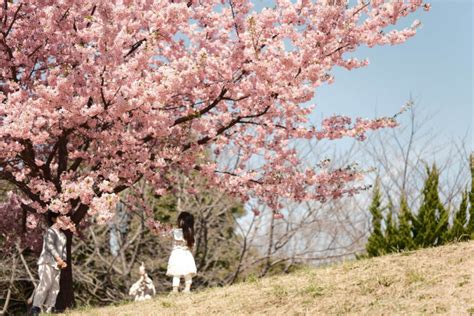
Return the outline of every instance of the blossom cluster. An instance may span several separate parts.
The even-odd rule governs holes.
[[[302,105],[311,100],[321,85],[335,81],[332,73],[335,66],[351,70],[368,66],[368,61],[355,59],[349,55],[362,45],[370,46],[400,44],[415,35],[419,21],[406,28],[395,29],[391,26],[420,8],[428,10],[430,6],[421,0],[359,1],[353,5],[343,1],[276,0],[275,6],[259,11],[253,10],[251,0],[164,1],[148,0],[109,1],[103,0],[63,1],[32,0],[7,2],[0,9],[2,39],[0,49],[0,179],[13,183],[22,194],[24,209],[41,213],[51,209],[69,218],[66,227],[79,224],[87,214],[102,224],[112,219],[116,194],[142,180],[152,184],[158,192],[164,192],[173,186],[173,174],[198,172],[212,184],[245,200],[253,196],[277,211],[283,198],[296,200],[313,199],[322,200],[356,192],[357,171],[345,170],[300,169],[301,161],[289,145],[291,141],[303,138],[330,139],[352,137],[363,140],[367,131],[396,126],[394,117],[367,119],[336,116],[324,119],[321,126],[310,126],[307,118],[314,109]],[[210,146],[219,160],[219,153],[236,149],[238,164],[233,170],[217,168],[217,163],[208,159]],[[256,171],[249,167],[256,156],[262,157],[263,166]],[[26,223],[33,228],[37,220],[30,215]]]
[[[9,250],[17,246],[23,249],[27,248],[38,253],[41,250],[43,238],[43,228],[45,225],[41,216],[37,214],[29,214],[25,217],[25,213],[21,210],[21,198],[16,194],[10,192],[6,201],[0,203],[0,238],[2,241],[2,250]]]

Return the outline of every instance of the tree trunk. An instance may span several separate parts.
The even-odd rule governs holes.
[[[67,268],[61,271],[60,282],[60,291],[58,294],[55,307],[57,311],[63,311],[68,308],[72,308],[75,306],[74,293],[73,281],[72,264],[72,247],[73,233],[68,230],[63,232],[66,234],[67,240],[66,248],[67,252]],[[71,220],[78,226],[81,221],[85,216],[88,209],[88,205],[80,204],[76,211],[75,211],[71,217]]]
[[[73,285],[72,262],[71,258],[72,250],[72,239],[73,235],[69,230],[64,232],[67,238],[66,250],[67,248],[67,258],[66,262],[67,264],[67,268],[61,271],[60,282],[60,291],[57,297],[56,304],[55,306],[57,311],[63,311],[69,308],[73,308],[75,304],[74,297]]]
[[[270,269],[272,265],[271,263],[273,246],[274,232],[275,219],[273,215],[271,215],[270,229],[269,236],[268,246],[267,250],[266,261],[263,269],[260,275],[260,277],[264,277],[268,272]]]

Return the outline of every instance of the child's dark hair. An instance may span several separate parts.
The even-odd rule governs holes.
[[[194,216],[191,214],[187,212],[181,212],[178,217],[177,222],[178,227],[182,229],[184,238],[186,240],[188,248],[192,248],[194,244],[195,240],[194,239]]]
[[[51,212],[53,211],[48,211],[46,215],[46,217],[47,223],[49,227],[53,225],[55,223],[55,219],[57,219],[60,215],[59,213]]]

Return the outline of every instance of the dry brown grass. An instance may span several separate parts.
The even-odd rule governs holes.
[[[348,262],[330,267],[314,269],[306,269],[287,275],[249,281],[228,287],[208,289],[188,295],[160,296],[151,301],[104,308],[76,310],[67,315],[232,315],[308,315],[331,314],[384,315],[404,314],[417,315],[448,314],[453,315],[474,315],[474,242],[466,242],[446,246],[364,260]]]

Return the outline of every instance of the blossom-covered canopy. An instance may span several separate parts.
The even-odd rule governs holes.
[[[423,6],[429,8],[422,0],[359,0],[355,5],[346,5],[345,1],[275,0],[274,6],[257,12],[249,0],[80,0],[3,1],[0,11],[0,178],[13,183],[22,194],[22,209],[32,213],[50,210],[71,216],[72,222],[78,224],[87,213],[103,223],[110,218],[119,192],[142,179],[152,185],[160,195],[173,186],[173,172],[198,172],[212,184],[243,198],[256,197],[277,211],[281,197],[298,201],[338,196],[358,189],[349,183],[358,177],[353,169],[301,168],[297,153],[289,144],[296,139],[334,139],[346,136],[363,139],[366,131],[396,125],[392,117],[369,120],[336,116],[325,118],[320,126],[312,126],[307,119],[313,108],[301,105],[311,100],[320,85],[332,81],[331,71],[335,65],[349,69],[366,66],[368,61],[345,57],[358,47],[401,43],[414,35],[418,20],[406,29],[385,31],[387,27]],[[234,150],[239,157],[236,167],[231,170],[219,169],[214,159],[209,159],[209,149],[217,160],[223,151]],[[248,162],[258,155],[263,164],[258,170],[250,169]]]

